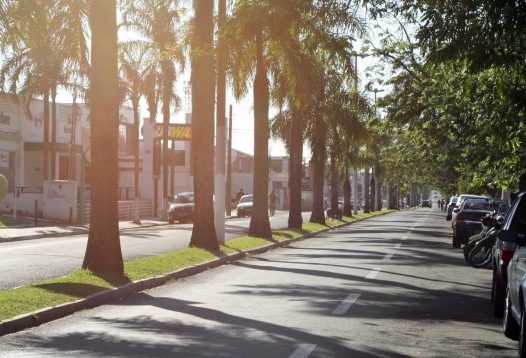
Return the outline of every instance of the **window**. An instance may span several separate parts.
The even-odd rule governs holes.
[[[70,178],[70,157],[68,156],[60,156],[59,159],[59,174],[58,179],[61,180],[69,180]]]
[[[511,218],[510,230],[517,232],[526,232],[526,196],[523,195],[515,210]]]
[[[281,160],[271,160],[271,167],[272,171],[276,172],[277,173],[281,173],[283,169],[283,161]]]

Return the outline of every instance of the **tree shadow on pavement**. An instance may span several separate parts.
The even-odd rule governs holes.
[[[82,331],[53,336],[31,335],[19,342],[20,353],[29,347],[51,355],[59,355],[69,352],[78,355],[142,357],[167,356],[188,357],[267,357],[272,356],[289,357],[299,345],[305,343],[317,345],[323,350],[323,357],[346,357],[369,358],[380,357],[376,354],[352,348],[353,340],[348,338],[320,336],[295,327],[271,323],[200,306],[200,302],[193,302],[166,297],[156,297],[141,293],[121,302],[117,305],[126,306],[150,306],[154,309],[158,308],[174,313],[166,313],[165,318],[161,320],[146,316],[136,316],[130,319],[93,317],[89,320],[98,327],[106,327],[106,333],[79,328]],[[193,316],[188,319],[172,317],[180,314]]]

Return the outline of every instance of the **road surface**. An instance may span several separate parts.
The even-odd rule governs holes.
[[[0,289],[6,289],[37,282],[44,279],[64,276],[72,271],[81,267],[85,252],[87,241],[87,234],[62,237],[56,237],[23,241],[8,242],[0,243]],[[121,232],[121,244],[123,255],[126,260],[164,253],[188,246],[190,242],[192,224],[175,224],[130,230]],[[245,234],[248,229],[250,221],[250,217],[229,219],[226,223],[227,240]],[[273,229],[287,227],[288,212],[281,211],[269,219]],[[311,213],[303,213],[304,220],[308,221]]]
[[[516,344],[502,335],[499,320],[493,317],[489,298],[491,271],[487,269],[475,269],[466,265],[460,250],[451,248],[450,229],[441,212],[434,208],[397,213],[371,219],[275,250],[157,288],[29,330],[0,338],[0,353],[2,357],[54,356],[99,357],[304,357],[516,357]]]

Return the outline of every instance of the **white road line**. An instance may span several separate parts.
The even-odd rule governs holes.
[[[317,345],[311,344],[301,344],[303,345],[299,345],[297,349],[288,357],[290,358],[306,358],[315,350],[316,346]]]
[[[405,235],[401,237],[401,240],[405,240],[409,237],[406,235]]]
[[[386,254],[383,258],[382,260],[385,261],[390,261],[392,259],[393,255],[394,254]]]
[[[382,269],[383,268],[375,267],[364,277],[367,279],[374,279]]]
[[[346,313],[349,309],[356,301],[360,296],[360,294],[359,294],[352,293],[348,295],[346,299],[345,299],[336,307],[332,313],[335,315],[342,315]]]
[[[395,250],[396,249],[398,249],[403,245],[401,243],[398,243],[394,245]]]

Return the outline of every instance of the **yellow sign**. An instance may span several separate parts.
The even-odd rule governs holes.
[[[175,124],[169,124],[168,129],[168,140],[181,141],[187,141],[191,140],[191,125]],[[162,138],[162,133],[163,131],[162,124],[156,124],[156,132],[157,136]]]

